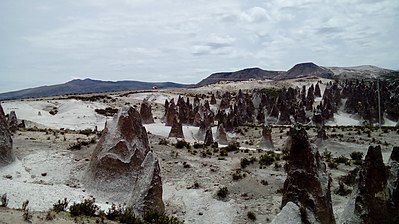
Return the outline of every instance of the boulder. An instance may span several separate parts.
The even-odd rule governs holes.
[[[302,127],[296,126],[290,129],[290,134],[287,145],[287,149],[289,153],[287,164],[287,177],[284,183],[282,205],[283,210],[286,205],[291,202],[297,205],[301,212],[301,218],[303,223],[311,223],[315,222],[323,224],[328,224],[335,223],[335,220],[332,208],[330,188],[331,180],[330,176],[327,174],[325,165],[322,161],[319,152],[314,146],[310,144],[308,136],[305,130]]]
[[[13,152],[13,144],[11,132],[9,128],[7,120],[0,102],[0,167],[7,165],[14,161],[15,158]]]
[[[162,183],[159,163],[152,151],[150,151],[149,143],[146,130],[143,126],[139,112],[132,107],[125,106],[119,110],[112,120],[107,121],[100,139],[93,153],[88,169],[83,178],[83,182],[87,188],[101,192],[107,196],[111,200],[120,203],[125,203],[132,208],[136,214],[142,214],[145,210],[152,209],[156,210],[160,212],[164,212],[164,204],[162,200]]]

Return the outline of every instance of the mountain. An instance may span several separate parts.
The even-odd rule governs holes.
[[[170,82],[151,82],[129,81],[106,81],[87,79],[82,80],[80,79],[75,79],[63,84],[52,85],[26,89],[22,90],[3,93],[0,93],[0,100],[5,100],[27,98],[52,96],[70,94],[96,93],[103,92],[125,91],[130,90],[140,90],[151,89],[155,86],[158,88],[186,88],[192,85],[181,84]]]
[[[212,74],[198,83],[197,86],[202,86],[219,82],[220,81],[242,81],[252,79],[260,80],[261,79],[273,79],[273,77],[278,76],[281,72],[277,71],[273,71],[263,70],[259,68],[247,68],[242,70],[233,72],[221,72]]]
[[[276,71],[264,70],[260,68],[249,68],[233,72],[219,72],[210,75],[195,85],[198,86],[202,86],[212,84],[221,81],[243,81],[252,79],[259,80],[267,79],[276,80],[282,80],[291,79],[309,76],[314,76],[332,79],[348,79],[352,78],[361,79],[379,78],[386,79],[399,79],[399,71],[390,70],[369,65],[365,65],[353,67],[329,67],[319,66],[311,62],[306,62],[304,63],[297,64],[287,71]]]

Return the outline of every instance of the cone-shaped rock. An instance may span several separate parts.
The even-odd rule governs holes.
[[[272,130],[273,129],[269,126],[263,126],[262,133],[262,137],[259,144],[259,147],[265,149],[274,149],[274,147],[271,134]]]
[[[212,129],[210,128],[209,127],[206,131],[204,142],[205,146],[209,146],[213,144],[214,143],[213,138]]]
[[[13,141],[12,143],[11,133],[8,124],[7,120],[2,107],[0,103],[0,167],[9,164],[13,161],[14,161],[14,156],[12,147]]]
[[[139,214],[148,209],[154,209],[161,212],[165,211],[162,199],[162,184],[160,174],[160,169],[158,161],[150,150],[146,129],[142,125],[141,118],[139,112],[132,107],[124,107],[119,110],[118,114],[114,116],[113,120],[107,122],[104,129],[101,137],[94,151],[87,171],[83,179],[83,181],[88,188],[94,189],[103,192],[113,200],[121,203],[128,202],[128,206],[133,207],[134,211]]]
[[[283,192],[282,207],[283,207],[289,202],[295,203],[301,210],[302,223],[311,222],[317,222],[323,224],[328,224],[335,223],[335,220],[332,208],[330,189],[331,179],[327,173],[325,164],[321,160],[319,152],[310,143],[306,131],[302,128],[298,127],[290,128],[290,137],[287,146],[289,151],[289,155],[287,167],[287,179],[285,180]]]
[[[168,137],[183,138],[184,138],[184,136],[181,122],[175,117],[170,131]]]
[[[228,145],[228,141],[226,131],[223,125],[223,123],[220,123],[217,128],[216,135],[216,141],[219,143],[217,144]]]
[[[153,117],[150,103],[146,100],[142,100],[144,101],[141,103],[140,111],[140,115],[142,119],[143,124],[147,124],[154,123],[154,119]]]
[[[393,223],[399,223],[398,195],[397,193],[398,181],[398,161],[396,159],[399,150],[394,148],[389,162],[390,168],[388,173],[384,164],[380,146],[370,146],[367,153],[364,163],[362,165],[357,178],[358,183],[353,192],[340,220],[341,223],[355,224],[366,223],[380,223],[384,224]]]
[[[17,130],[18,126],[18,121],[15,111],[10,111],[8,118],[8,123],[10,131],[15,132]]]

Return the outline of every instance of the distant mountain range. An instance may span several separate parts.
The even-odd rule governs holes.
[[[98,93],[105,92],[123,91],[132,90],[142,90],[151,89],[154,87],[161,89],[164,88],[187,88],[193,85],[180,84],[171,82],[151,82],[129,81],[106,81],[87,79],[82,80],[80,79],[76,79],[66,83],[54,85],[38,87],[3,93],[0,93],[0,100],[5,100],[40,97],[55,96],[70,94]]]
[[[198,86],[202,86],[212,84],[221,81],[243,81],[252,79],[259,80],[269,79],[274,80],[281,80],[297,78],[309,76],[314,76],[333,79],[347,79],[352,78],[359,79],[382,78],[399,78],[399,71],[391,70],[368,65],[352,67],[327,67],[319,66],[311,62],[301,63],[296,65],[287,71],[271,71],[258,68],[248,68],[233,72],[221,72],[212,74],[195,85]]]
[[[347,79],[351,78],[362,79],[378,78],[383,79],[399,79],[399,71],[391,70],[368,65],[352,67],[327,67],[319,66],[311,62],[297,64],[287,71],[274,71],[264,70],[260,68],[248,68],[233,72],[221,72],[212,74],[195,85],[189,85],[170,82],[151,82],[129,81],[106,81],[87,79],[76,79],[63,84],[45,86],[4,93],[0,93],[0,100],[16,99],[40,97],[54,96],[72,94],[95,93],[120,91],[135,90],[142,90],[151,89],[155,86],[160,89],[165,88],[183,88],[204,86],[222,81],[233,81],[260,80],[268,79],[275,80],[283,80],[311,76],[334,79]]]

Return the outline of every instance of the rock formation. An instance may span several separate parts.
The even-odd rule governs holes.
[[[326,172],[326,166],[321,160],[319,152],[309,142],[306,131],[302,128],[297,126],[290,129],[290,136],[288,141],[287,148],[289,151],[289,156],[287,166],[287,178],[284,184],[282,204],[283,212],[285,206],[292,202],[299,208],[301,214],[302,223],[312,223],[317,222],[323,224],[328,224],[335,223],[335,220],[332,208],[330,189],[331,179]]]
[[[205,147],[206,146],[209,146],[213,144],[214,143],[213,138],[212,129],[210,128],[209,127],[206,131],[204,142]]]
[[[220,123],[217,128],[216,135],[215,139],[217,140],[215,141],[219,143],[217,144],[228,145],[228,141],[226,131],[223,125],[223,123]]]
[[[259,144],[259,147],[265,149],[274,149],[274,145],[272,140],[271,131],[272,133],[272,128],[269,126],[263,126],[262,131],[262,137]]]
[[[154,123],[154,119],[153,117],[150,103],[146,100],[142,100],[144,101],[141,104],[140,110],[140,114],[143,124],[147,124]]]
[[[146,131],[142,124],[139,112],[132,107],[122,107],[112,120],[107,121],[101,137],[94,151],[87,171],[83,179],[83,183],[89,188],[103,192],[114,201],[122,203],[128,202],[127,206],[131,206],[135,213],[139,214],[148,209],[154,209],[160,212],[164,212],[164,204],[162,200],[162,183],[160,175],[160,167],[158,161],[153,153],[150,149]]]
[[[168,137],[183,138],[184,138],[184,136],[181,122],[175,117],[170,131]]]
[[[367,153],[364,163],[362,165],[357,177],[357,184],[344,211],[340,220],[341,223],[355,224],[366,223],[380,223],[384,224],[393,223],[399,223],[398,183],[399,151],[399,147],[394,147],[389,163],[389,169],[387,170],[384,164],[380,146],[370,146]]]
[[[12,147],[13,141],[12,143],[11,133],[9,129],[7,120],[2,107],[0,103],[0,167],[9,164],[13,161],[14,161],[14,156]]]
[[[18,121],[15,111],[10,111],[8,118],[8,122],[9,128],[12,132],[15,132],[18,128]]]

